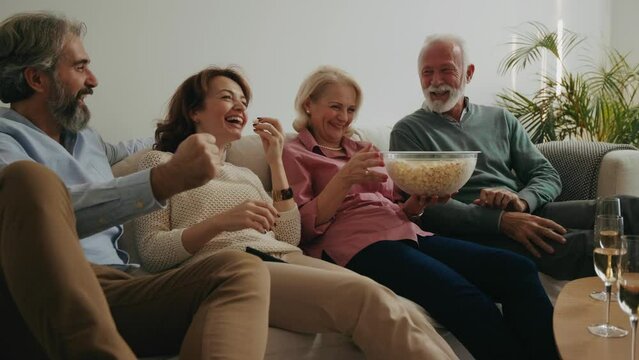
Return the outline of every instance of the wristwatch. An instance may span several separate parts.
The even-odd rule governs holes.
[[[274,202],[282,201],[292,199],[293,197],[293,192],[292,188],[288,187],[290,188],[279,190],[273,190],[272,193],[272,198]]]
[[[421,218],[424,213],[424,209],[422,209],[420,213],[410,216],[409,219],[413,222],[421,222]]]

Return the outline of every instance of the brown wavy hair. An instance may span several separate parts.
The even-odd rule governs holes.
[[[191,118],[191,113],[202,109],[207,95],[210,81],[214,78],[220,76],[226,77],[232,80],[238,84],[242,90],[246,99],[247,106],[251,98],[251,90],[246,79],[236,68],[230,67],[225,68],[217,67],[209,67],[186,79],[177,89],[171,99],[169,104],[166,118],[158,123],[155,133],[155,140],[154,149],[174,153],[181,142],[196,132],[195,124]]]

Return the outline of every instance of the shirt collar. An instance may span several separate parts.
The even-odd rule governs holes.
[[[47,136],[44,132],[24,116],[14,110],[10,108],[0,108],[0,118],[4,118],[21,124],[31,128]],[[69,153],[73,154],[73,150],[77,139],[77,134],[63,130],[61,134],[61,144]],[[54,141],[53,139],[50,140]]]
[[[13,121],[17,122],[23,125],[27,126],[41,132],[43,131],[41,130],[25,117],[11,108],[0,108],[0,118],[4,118]]]

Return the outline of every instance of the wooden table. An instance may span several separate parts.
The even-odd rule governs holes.
[[[620,308],[616,301],[610,303],[610,323],[628,330],[629,334],[622,338],[604,338],[592,335],[586,327],[591,324],[605,322],[605,303],[590,298],[589,294],[594,290],[603,289],[603,282],[597,277],[590,277],[571,281],[562,289],[556,301],[553,318],[553,326],[555,339],[562,359],[567,360],[587,359],[600,360],[629,360],[631,348],[631,332],[629,318]]]

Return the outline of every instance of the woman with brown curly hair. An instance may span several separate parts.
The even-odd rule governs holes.
[[[371,280],[329,263],[303,255],[297,246],[300,239],[300,216],[288,183],[282,162],[284,134],[280,123],[274,118],[260,117],[253,123],[254,131],[261,139],[271,174],[273,199],[266,193],[258,177],[249,170],[224,162],[220,168],[219,175],[205,185],[171,198],[166,207],[137,221],[138,246],[144,267],[153,272],[193,262],[223,249],[245,250],[250,247],[277,261],[267,262],[271,283],[270,326],[306,333],[339,332],[352,337],[368,359],[448,359],[456,357],[448,345],[421,314],[403,302],[391,291]],[[155,149],[143,158],[139,167],[149,168],[169,160],[181,141],[193,133],[204,132],[213,135],[222,153],[232,141],[240,139],[242,131],[248,121],[246,109],[251,98],[251,91],[245,79],[235,69],[207,68],[185,80],[179,87],[171,100],[167,117],[157,128]]]

